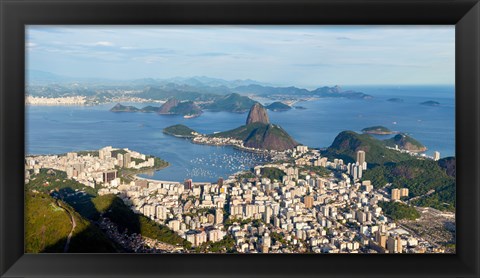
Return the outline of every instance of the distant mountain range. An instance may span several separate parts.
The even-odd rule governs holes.
[[[203,111],[203,109],[214,111],[222,111],[240,113],[246,112],[253,105],[258,103],[248,97],[234,93],[225,96],[215,97],[212,101],[200,103],[200,101],[198,104],[191,100],[181,101],[174,97],[169,99],[162,105],[158,107],[152,106],[148,106],[140,109],[133,106],[124,106],[119,103],[109,110],[112,112],[152,112],[164,115],[182,115],[199,116]]]
[[[147,86],[155,86],[171,84],[194,87],[204,86],[211,87],[222,87],[233,88],[241,86],[246,86],[254,84],[268,86],[272,86],[273,84],[261,82],[249,79],[241,80],[234,80],[228,81],[223,79],[204,76],[185,77],[163,78],[155,78],[123,79],[102,78],[96,77],[75,77],[38,70],[28,70],[26,74],[28,85],[66,84],[71,83],[87,83],[91,82],[96,83],[112,84],[113,83],[125,85],[125,84]]]
[[[339,97],[355,99],[368,99],[373,97],[361,92],[349,90],[342,90],[339,86],[329,87],[320,87],[313,90],[309,90],[292,86],[288,87],[280,87],[250,79],[229,81],[221,79],[202,76],[186,78],[181,77],[165,79],[157,79],[149,78],[129,80],[119,80],[96,78],[76,78],[40,71],[30,70],[27,74],[27,94],[34,96],[57,97],[78,95],[92,97],[99,97],[103,100],[121,95],[123,91],[136,91],[127,96],[157,100],[166,100],[174,97],[181,101],[187,100],[196,101],[209,101],[216,100],[226,95],[236,94],[245,95],[256,95],[264,97],[286,96],[303,97]],[[208,109],[215,110],[214,106]]]

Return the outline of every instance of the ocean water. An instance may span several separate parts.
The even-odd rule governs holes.
[[[126,148],[157,156],[169,162],[171,166],[154,173],[148,177],[164,180],[182,181],[187,178],[191,178],[195,181],[214,181],[220,177],[225,177],[264,161],[264,156],[239,151],[229,147],[219,147],[194,144],[187,140],[177,138],[163,134],[162,129],[173,124],[184,124],[202,133],[211,133],[235,128],[245,123],[247,113],[205,112],[199,117],[185,120],[182,116],[160,115],[152,113],[114,113],[107,111],[116,104],[105,104],[96,106],[28,106],[26,110],[26,154],[44,154],[63,153],[71,151],[98,149],[105,146]],[[439,151],[442,157],[455,155],[455,94],[453,86],[411,86],[391,87],[372,86],[345,88],[364,92],[373,96],[371,100],[352,100],[340,98],[327,98],[295,104],[307,109],[294,109],[283,112],[268,112],[271,122],[280,125],[297,141],[308,146],[319,148],[328,147],[338,133],[344,130],[350,130],[358,132],[365,127],[376,125],[382,125],[396,131],[406,132],[424,144],[428,149],[426,153],[431,156],[434,151]],[[429,100],[437,101],[441,104],[436,107],[423,106],[419,103]],[[387,98],[403,98],[403,103],[388,102]],[[132,104],[140,108],[149,104],[137,104]],[[265,103],[269,100],[260,99]]]

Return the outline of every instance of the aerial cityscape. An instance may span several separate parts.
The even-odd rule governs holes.
[[[454,28],[441,26],[395,28],[386,26],[359,27],[267,26],[207,26],[131,27],[91,26],[81,27],[33,25],[26,29],[27,81],[25,88],[26,122],[25,188],[25,252],[30,253],[307,253],[315,254],[348,253],[382,254],[455,253],[455,174]],[[400,49],[405,50],[400,58],[391,55]]]

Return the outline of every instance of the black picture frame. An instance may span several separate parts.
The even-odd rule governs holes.
[[[337,1],[283,0],[232,0],[228,1],[212,0],[165,0],[161,1],[107,0],[98,1],[88,0],[50,0],[46,1],[26,0],[0,0],[1,35],[0,154],[0,202],[1,206],[0,273],[3,277],[140,277],[148,276],[241,277],[249,276],[262,277],[310,276],[341,277],[479,277],[479,234],[479,205],[480,81],[480,3],[476,0],[423,0],[407,1],[369,0],[363,1],[347,0]],[[457,254],[391,255],[312,255],[305,254],[261,255],[212,255],[208,254],[158,255],[123,254],[24,254],[23,216],[24,212],[24,135],[25,27],[30,24],[268,24],[454,24],[456,28],[456,146],[457,168]]]

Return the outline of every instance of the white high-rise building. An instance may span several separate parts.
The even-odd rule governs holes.
[[[215,224],[219,224],[223,223],[223,210],[219,208],[218,207],[215,211]]]
[[[366,151],[360,150],[358,151],[357,152],[357,158],[356,162],[361,166],[363,167],[364,163],[366,162],[365,156],[365,152]],[[366,170],[366,169],[367,168],[363,169]]]
[[[266,223],[270,223],[272,215],[273,215],[273,209],[269,206],[267,206],[264,213],[264,222]]]

